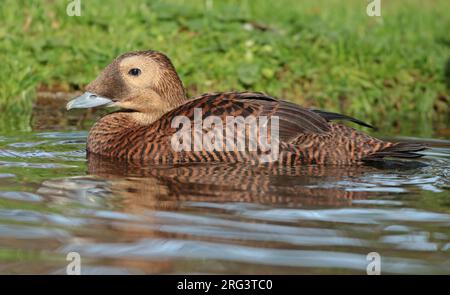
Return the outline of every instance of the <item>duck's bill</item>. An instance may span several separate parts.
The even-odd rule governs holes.
[[[66,106],[67,110],[78,108],[89,108],[101,106],[110,106],[114,103],[111,99],[104,97],[99,96],[94,93],[86,92],[80,96],[75,98],[72,100],[68,102]]]

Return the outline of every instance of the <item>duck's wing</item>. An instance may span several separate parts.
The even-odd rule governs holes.
[[[203,118],[211,115],[223,118],[227,116],[240,116],[244,117],[253,116],[257,117],[262,116],[272,117],[277,115],[279,122],[279,137],[281,141],[289,142],[301,135],[306,134],[322,134],[331,131],[329,120],[338,119],[358,122],[360,121],[346,116],[331,116],[330,114],[339,115],[333,113],[316,111],[301,107],[293,103],[276,99],[265,94],[257,92],[226,92],[222,93],[211,93],[203,95],[193,99],[165,115],[168,119],[178,115],[183,115],[193,119],[193,111],[196,107],[201,109]]]
[[[304,112],[302,114],[307,116],[311,116],[311,112],[317,114],[328,122],[332,121],[337,120],[352,122],[365,127],[376,129],[375,127],[365,122],[360,120],[353,117],[338,113],[315,109],[309,109],[303,108],[293,103],[276,99],[259,92],[244,92],[239,94],[244,97],[249,97],[250,99],[255,98],[266,100],[267,98],[280,102],[283,108],[296,109],[300,109]],[[313,119],[313,116],[308,118]]]
[[[314,109],[310,110],[318,114],[324,118],[328,121],[337,120],[349,121],[368,128],[376,129],[375,127],[367,123],[355,118],[345,115],[337,113],[320,110]]]
[[[199,108],[202,110],[202,115],[203,119],[209,116],[219,116],[225,123],[227,115],[235,117],[240,116],[244,117],[253,116],[257,118],[261,116],[265,116],[269,118],[273,116],[277,116],[279,121],[279,140],[288,142],[301,134],[322,133],[327,132],[331,129],[326,119],[311,111],[289,102],[277,100],[261,93],[247,92],[228,92],[224,93],[217,93],[205,94],[199,97],[193,99],[164,115],[164,121],[175,116],[183,115],[194,121],[194,109]]]

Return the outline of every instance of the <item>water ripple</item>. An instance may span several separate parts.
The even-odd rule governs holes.
[[[240,246],[205,242],[182,240],[144,239],[131,243],[115,243],[68,245],[59,250],[64,253],[75,251],[89,257],[140,259],[138,260],[172,258],[221,260],[260,264],[266,264],[278,266],[301,267],[336,268],[359,270],[364,275],[367,265],[366,255],[332,251],[267,249],[254,247]],[[435,271],[436,269],[420,260],[413,259],[384,257],[383,262],[383,272],[390,273],[427,273]],[[439,271],[449,273],[449,263],[438,267]]]
[[[450,214],[436,213],[417,210],[408,208],[400,209],[382,209],[360,208],[346,208],[342,209],[303,210],[297,209],[276,209],[260,211],[249,211],[242,213],[246,217],[265,220],[278,221],[291,221],[312,220],[342,223],[353,223],[376,224],[382,223],[388,221],[425,222],[438,222],[443,223],[447,226],[450,226]]]

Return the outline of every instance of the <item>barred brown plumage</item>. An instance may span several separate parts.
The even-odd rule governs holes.
[[[128,53],[120,56],[103,71],[96,80],[89,84],[84,95],[68,103],[68,109],[78,107],[90,107],[100,105],[113,105],[123,109],[105,116],[95,123],[88,136],[87,145],[88,153],[113,158],[129,159],[166,164],[184,162],[237,162],[260,163],[262,155],[267,156],[261,148],[252,151],[247,145],[244,150],[208,150],[204,148],[198,150],[176,151],[170,141],[179,128],[171,127],[175,117],[183,116],[190,120],[190,137],[199,142],[198,133],[203,134],[209,130],[195,128],[195,109],[201,108],[203,117],[215,116],[226,122],[227,117],[263,117],[272,120],[278,118],[278,137],[276,142],[279,148],[278,159],[270,155],[270,160],[288,165],[297,164],[337,164],[342,165],[357,164],[386,157],[412,158],[421,156],[415,152],[423,150],[424,146],[416,144],[386,142],[372,137],[345,125],[330,122],[334,120],[349,121],[367,127],[371,126],[357,119],[344,115],[323,111],[304,108],[293,103],[276,99],[261,92],[229,92],[204,94],[191,99],[187,98],[181,81],[168,57],[159,52],[152,50]],[[242,131],[235,131],[236,140],[245,140],[252,130],[247,127]],[[130,68],[142,70],[137,77],[128,75]],[[224,133],[229,131],[227,126],[222,126]],[[269,129],[270,137],[273,131]],[[262,135],[258,133],[259,140]]]

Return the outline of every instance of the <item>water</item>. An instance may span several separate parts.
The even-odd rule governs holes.
[[[424,159],[413,162],[390,162],[383,166],[333,167],[248,167],[236,165],[187,165],[175,167],[137,167],[130,164],[91,158],[87,162],[84,151],[86,132],[35,132],[0,137],[0,274],[29,273],[46,274],[65,273],[67,253],[74,251],[82,255],[81,271],[86,274],[162,274],[201,273],[260,274],[302,273],[309,274],[365,274],[367,265],[366,254],[377,251],[381,256],[381,272],[388,274],[411,274],[450,273],[450,141],[434,140],[425,142],[434,148],[427,151]]]

